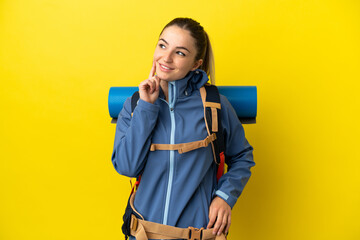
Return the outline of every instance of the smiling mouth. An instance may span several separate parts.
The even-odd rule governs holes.
[[[174,68],[171,68],[167,66],[163,65],[159,63],[159,65],[162,70],[169,71],[174,70]]]

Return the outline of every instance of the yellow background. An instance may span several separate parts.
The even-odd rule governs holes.
[[[111,86],[134,86],[147,77],[151,67],[152,56],[158,35],[165,24],[176,16],[194,17],[205,27],[211,38],[215,53],[217,85],[256,85],[258,89],[258,115],[256,124],[244,126],[248,140],[255,147],[254,156],[257,164],[253,171],[253,175],[233,211],[233,221],[229,239],[328,239],[360,240],[360,165],[359,148],[360,12],[360,2],[356,0],[268,0],[178,1],[58,0],[35,0],[31,1],[1,0],[0,5],[0,142],[0,240],[48,239],[122,239],[121,219],[129,192],[128,179],[117,174],[110,161],[116,125],[110,123],[107,106],[108,91]]]

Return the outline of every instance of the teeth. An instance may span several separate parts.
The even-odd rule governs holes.
[[[169,70],[171,69],[163,65],[160,65],[165,69]]]

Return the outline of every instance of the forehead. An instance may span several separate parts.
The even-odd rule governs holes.
[[[195,40],[191,35],[189,31],[181,28],[177,26],[171,26],[166,28],[165,28],[159,38],[163,38],[169,45],[173,45],[176,47],[185,47],[191,49],[195,49]]]

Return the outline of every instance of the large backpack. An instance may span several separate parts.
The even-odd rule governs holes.
[[[221,112],[220,95],[218,90],[215,85],[205,84],[204,87],[200,88],[200,92],[204,108],[204,116],[205,124],[207,129],[208,135],[207,139],[200,141],[197,141],[194,148],[194,142],[188,143],[192,146],[188,147],[188,145],[184,151],[190,151],[197,148],[206,146],[210,143],[211,144],[215,162],[218,166],[217,171],[217,182],[224,173],[225,157],[224,153],[225,147],[223,132],[221,121]],[[128,204],[125,213],[123,217],[124,223],[122,227],[122,230],[125,236],[125,240],[130,234],[130,228],[131,214],[137,215],[139,217],[138,213],[134,212],[130,205],[130,200],[131,196],[137,189],[140,183],[141,176],[142,175],[138,176],[134,185],[132,189]],[[137,104],[140,97],[138,90],[131,97],[131,114],[132,116]],[[169,149],[175,145],[184,145],[182,144],[152,144],[151,150],[160,149],[164,150]],[[201,142],[202,146],[198,146],[200,142]]]

